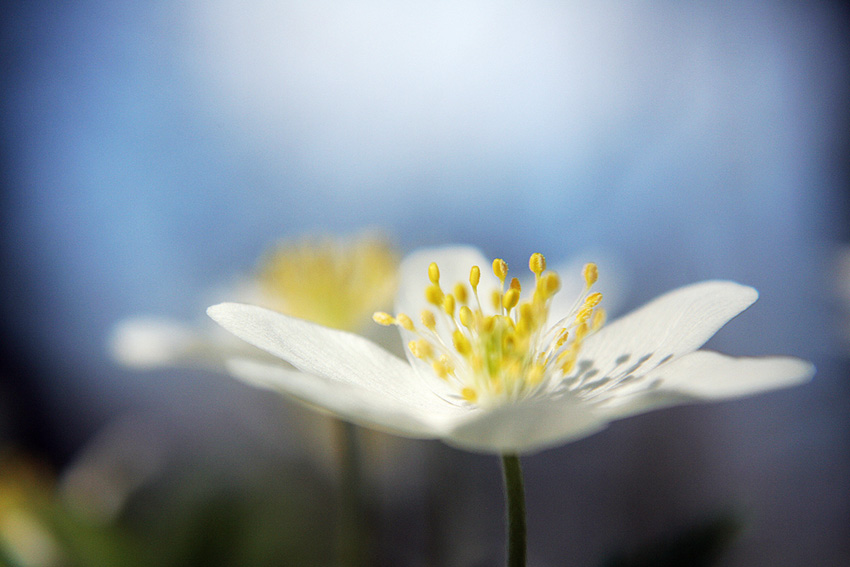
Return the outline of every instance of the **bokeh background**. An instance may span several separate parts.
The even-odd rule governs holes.
[[[92,499],[112,485],[125,487],[109,519],[80,519],[82,535],[123,558],[114,541],[160,542],[147,564],[263,564],[247,532],[275,537],[295,564],[323,564],[336,480],[331,462],[298,422],[302,411],[269,394],[202,370],[137,372],[118,366],[105,346],[113,326],[124,317],[147,313],[203,323],[203,311],[277,239],[311,233],[353,234],[365,227],[380,227],[406,252],[420,246],[464,242],[520,265],[535,250],[556,261],[592,251],[613,260],[621,313],[668,289],[706,278],[731,278],[759,288],[761,300],[712,339],[710,347],[735,355],[790,354],[813,360],[820,370],[811,385],[740,401],[666,410],[620,422],[596,436],[525,459],[531,564],[585,566],[709,525],[733,535],[716,563],[727,566],[846,565],[850,559],[850,409],[847,273],[840,269],[841,250],[847,245],[848,13],[842,3],[734,2],[329,2],[212,0],[177,2],[90,1],[62,3],[35,1],[6,3],[2,20],[2,174],[0,438],[4,448],[38,463],[49,488],[86,462],[100,474]],[[370,474],[376,565],[497,565],[502,555],[502,504],[498,460],[424,442],[382,440]]]

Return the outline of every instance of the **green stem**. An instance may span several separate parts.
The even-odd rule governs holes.
[[[360,450],[357,426],[337,419],[335,426],[338,436],[340,463],[341,489],[340,516],[340,531],[337,548],[338,565],[349,567],[365,567],[368,562],[367,520],[364,500]]]
[[[506,504],[507,528],[507,567],[526,567],[526,560],[527,536],[524,485],[519,458],[516,454],[502,455]]]

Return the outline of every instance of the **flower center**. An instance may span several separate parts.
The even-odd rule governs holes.
[[[259,270],[258,283],[271,303],[270,307],[284,313],[329,327],[351,331],[360,330],[374,310],[390,304],[396,289],[398,258],[392,247],[382,238],[371,234],[345,241],[322,237],[281,244],[268,255]]]
[[[372,318],[381,325],[396,325],[416,336],[407,345],[416,358],[428,363],[438,377],[450,383],[459,398],[471,404],[491,405],[524,398],[555,387],[573,369],[583,340],[602,326],[605,319],[605,311],[597,307],[603,294],[590,291],[599,274],[595,264],[587,264],[583,269],[584,289],[568,312],[553,325],[549,325],[550,307],[562,284],[556,272],[547,271],[544,255],[537,253],[530,256],[529,267],[535,278],[532,292],[524,300],[521,284],[517,278],[507,279],[508,265],[501,259],[493,260],[492,269],[500,284],[488,299],[480,297],[481,268],[472,265],[468,283],[458,282],[449,293],[441,286],[439,265],[431,263],[428,269],[430,284],[425,290],[425,298],[432,307],[424,309],[420,315],[421,324],[415,324],[408,314],[400,313],[394,317],[384,312],[376,312]],[[483,309],[482,300],[490,300],[493,311]]]

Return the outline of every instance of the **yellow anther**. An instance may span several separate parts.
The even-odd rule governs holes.
[[[508,265],[504,260],[500,259],[494,259],[492,266],[493,271],[497,278],[502,282],[504,282],[506,278],[508,270]]]
[[[546,268],[546,262],[545,257],[539,253],[535,253],[530,256],[529,262],[529,268],[538,278]]]
[[[433,348],[430,343],[423,339],[419,339],[408,342],[408,347],[414,356],[425,361],[433,357]]]
[[[431,262],[428,268],[428,273],[430,281],[434,284],[438,284],[440,277],[440,273],[438,265],[434,262]]]
[[[460,320],[462,325],[468,328],[472,328],[474,318],[472,310],[467,306],[464,305],[460,308],[459,315]]]
[[[443,304],[443,309],[446,314],[450,316],[454,316],[456,304],[454,296],[450,294],[444,295]]]
[[[399,325],[406,330],[410,331],[414,331],[415,327],[413,322],[411,318],[407,315],[403,313],[399,313],[396,317],[396,320]]]
[[[443,300],[444,294],[439,285],[437,284],[432,284],[426,288],[425,293],[426,300],[433,305],[437,306],[441,306]]]
[[[468,402],[473,403],[477,400],[478,396],[476,390],[470,387],[464,387],[461,391],[461,397]]]
[[[392,325],[396,323],[396,319],[389,314],[385,312],[375,312],[372,317],[374,322],[384,326],[388,326]]]
[[[574,367],[576,362],[576,356],[571,356],[564,361],[560,366],[561,370],[564,374],[568,374],[572,371]]]
[[[424,326],[431,331],[435,331],[436,323],[435,317],[432,311],[425,309],[421,312],[421,320]]]
[[[491,316],[483,319],[482,325],[479,333],[488,334],[492,333],[496,325],[496,316]]]
[[[598,292],[589,295],[585,300],[585,306],[590,307],[594,307],[599,304],[602,299],[602,293]]]
[[[456,298],[459,303],[464,304],[468,303],[468,295],[467,288],[462,283],[458,282],[453,289],[453,294]]]
[[[508,312],[512,309],[518,304],[520,297],[520,292],[518,289],[511,287],[504,295],[502,299],[502,305]]]
[[[577,313],[575,321],[577,325],[585,323],[591,316],[593,312],[593,307],[584,306]]]
[[[596,264],[592,263],[585,264],[583,271],[583,276],[585,280],[587,287],[591,286],[597,281],[598,277],[598,269]]]
[[[448,378],[449,373],[448,369],[444,363],[442,359],[438,360],[434,360],[431,365],[433,370],[437,374],[439,378],[444,379],[444,380]]]
[[[560,332],[557,339],[556,344],[556,348],[559,348],[565,344],[569,336],[569,332],[566,328],[562,328]]]
[[[452,335],[453,344],[458,353],[464,356],[468,356],[471,352],[471,344],[466,336],[459,330],[455,330]]]
[[[514,277],[513,279],[512,277],[509,287],[511,289],[515,289],[519,291],[521,291],[521,286],[520,282],[518,278]]]
[[[543,295],[544,299],[547,299],[553,296],[560,288],[560,278],[555,272],[549,272],[540,280],[540,284],[538,285],[538,289]]]
[[[529,334],[534,330],[535,322],[535,318],[534,309],[531,303],[526,302],[519,305],[519,319],[517,325],[517,333]]]
[[[589,330],[588,326],[586,322],[583,322],[577,326],[575,330],[575,341],[572,345],[577,348],[577,346],[587,335]]]
[[[450,357],[446,353],[439,356],[439,360],[444,366],[449,374],[452,374],[454,371],[454,366]]]
[[[606,320],[607,316],[606,311],[602,308],[598,308],[594,313],[592,320],[591,327],[594,332],[603,326]]]
[[[469,279],[472,289],[476,290],[478,285],[480,281],[480,269],[477,265],[473,265],[470,271],[470,275]]]

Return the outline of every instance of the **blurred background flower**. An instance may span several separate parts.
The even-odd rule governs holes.
[[[730,354],[790,354],[815,361],[820,373],[805,388],[717,406],[671,409],[614,425],[603,434],[526,460],[531,563],[595,565],[617,546],[635,547],[721,508],[740,511],[746,527],[724,558],[728,565],[846,565],[850,508],[847,361],[829,279],[834,246],[846,240],[847,13],[840,3],[624,4],[439,2],[424,4],[234,1],[58,3],[36,0],[6,4],[0,25],[5,76],[2,101],[2,371],[0,375],[0,432],[5,443],[23,447],[62,471],[97,432],[128,415],[148,415],[182,457],[236,479],[257,463],[298,463],[304,447],[280,427],[280,400],[232,380],[195,370],[140,373],[118,368],[106,355],[105,340],[116,321],[141,312],[191,320],[202,316],[208,290],[250,269],[269,241],[311,232],[351,233],[365,226],[384,226],[405,252],[424,244],[470,243],[521,266],[530,252],[540,251],[554,262],[589,248],[613,251],[629,276],[624,311],[674,287],[705,278],[731,278],[759,289],[761,300],[708,344]],[[471,565],[495,562],[502,533],[498,469],[489,459],[434,446],[437,457],[424,487],[375,495],[385,564]]]

